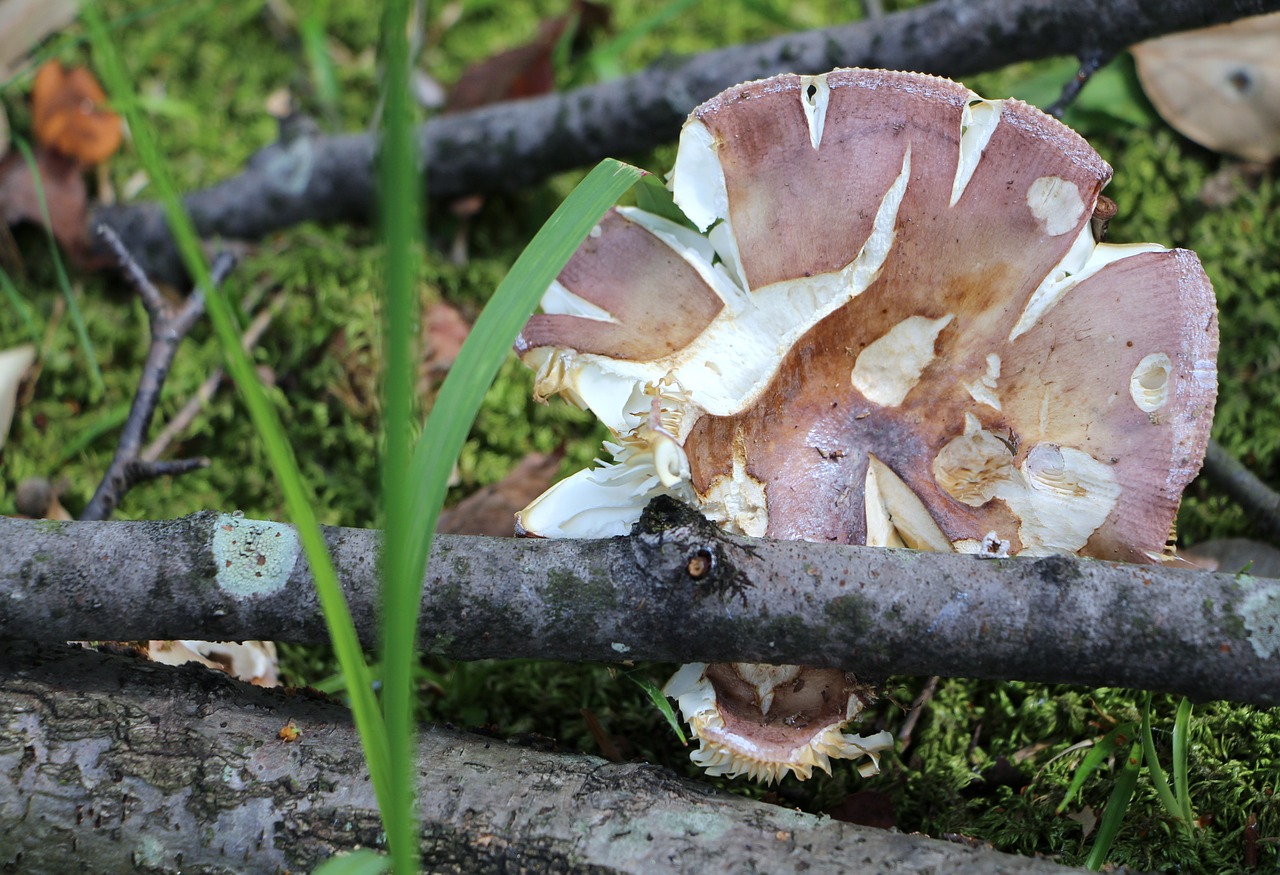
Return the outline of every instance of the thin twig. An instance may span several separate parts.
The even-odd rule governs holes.
[[[204,312],[204,298],[201,290],[196,290],[176,309],[170,306],[114,231],[103,224],[97,231],[115,255],[122,270],[138,291],[150,319],[150,345],[130,411],[120,435],[115,454],[100,484],[81,515],[81,520],[104,520],[109,518],[125,494],[137,484],[157,477],[182,473],[207,466],[208,459],[157,462],[139,458],[142,442],[149,427],[179,344]],[[229,256],[220,256],[213,265],[213,283],[220,284],[235,263]]]
[[[913,732],[915,727],[925,708],[934,696],[940,681],[940,676],[934,675],[929,678],[925,686],[912,704],[910,712],[898,732],[897,739],[900,751],[904,750],[910,745]]]
[[[225,375],[224,370],[219,366],[205,379],[197,390],[165,426],[160,433],[142,452],[139,458],[146,462],[156,461],[172,443],[187,430],[215,395]],[[283,307],[287,296],[282,292],[278,292],[270,299],[265,307],[258,312],[242,336],[241,343],[247,353],[259,342],[274,317]]]
[[[1259,533],[1275,542],[1280,543],[1280,495],[1246,468],[1216,441],[1210,441],[1202,472],[1233,500],[1242,507]]]
[[[1114,50],[1088,50],[1079,55],[1080,64],[1075,76],[1065,84],[1059,98],[1046,111],[1054,117],[1060,119],[1070,105],[1074,102],[1093,75],[1112,60],[1118,53]]]

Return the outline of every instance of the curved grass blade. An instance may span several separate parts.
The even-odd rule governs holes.
[[[1151,696],[1149,692],[1144,700],[1141,727],[1141,743],[1153,786],[1162,805],[1173,818],[1182,819],[1181,809],[1170,788],[1167,777],[1159,761],[1152,734],[1150,716]]]
[[[1177,802],[1180,814],[1189,833],[1193,831],[1195,823],[1189,795],[1189,725],[1192,709],[1191,701],[1184,697],[1179,706],[1175,719],[1172,742],[1172,750],[1174,781]]]
[[[1101,819],[1095,840],[1085,864],[1086,869],[1098,871],[1105,862],[1133,795],[1142,761],[1143,751],[1141,743],[1134,743],[1123,765]]]
[[[1062,814],[1069,806],[1074,798],[1078,798],[1088,777],[1110,758],[1117,749],[1129,744],[1134,737],[1138,725],[1132,722],[1126,722],[1115,727],[1095,743],[1077,769],[1063,799],[1056,809],[1056,814]]]
[[[672,708],[667,698],[662,692],[660,688],[646,678],[630,678],[645,691],[653,703],[662,714],[682,744],[687,747],[688,742],[681,725]]]

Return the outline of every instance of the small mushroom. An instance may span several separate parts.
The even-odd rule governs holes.
[[[822,76],[784,75],[732,88],[694,110],[684,127],[670,185],[676,202],[702,234],[638,210],[619,207],[603,220],[553,285],[516,344],[543,398],[558,394],[593,412],[613,431],[612,461],[563,480],[517,516],[524,532],[551,537],[599,537],[626,533],[649,498],[664,493],[688,501],[728,531],[754,536],[1001,555],[1071,554],[1140,563],[1159,562],[1182,491],[1201,465],[1216,396],[1217,321],[1213,291],[1194,253],[1147,244],[1111,245],[1095,240],[1092,218],[1111,169],[1076,133],[1021,101],[986,101],[956,83],[924,75],[868,70],[838,70]],[[886,732],[866,738],[842,732],[871,696],[855,679],[830,669],[733,665],[684,667],[667,686],[701,741],[694,758],[715,773],[805,777],[834,758],[867,757],[863,771],[875,771],[876,752],[892,745]]]

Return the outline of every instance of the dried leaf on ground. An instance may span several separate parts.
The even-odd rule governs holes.
[[[88,191],[75,159],[38,147],[33,153],[47,203],[52,232],[56,240],[69,252],[77,255],[85,251],[87,242],[85,230]],[[0,220],[10,226],[25,222],[44,224],[36,182],[27,163],[19,152],[13,151],[0,162]]]
[[[607,7],[601,4],[577,0],[567,14],[542,21],[535,39],[528,43],[496,54],[467,68],[451,90],[445,106],[445,112],[459,112],[502,101],[526,98],[552,92],[555,86],[554,52],[570,24],[576,20],[575,41],[594,31],[607,27],[610,13]]]
[[[1191,140],[1216,151],[1229,153],[1253,161],[1268,162],[1280,154],[1280,29],[1280,13],[1244,18],[1229,24],[1162,37],[1139,44],[1132,49],[1144,91],[1166,122]]]
[[[447,372],[456,359],[469,333],[471,326],[459,310],[453,305],[442,300],[426,308],[423,313],[423,327],[425,338],[424,363],[429,375]]]
[[[441,513],[437,531],[444,534],[483,535],[503,537],[514,535],[515,513],[546,490],[555,479],[563,455],[557,452],[552,454],[532,453],[522,459],[510,473],[499,482],[487,486]]]
[[[0,449],[4,447],[16,406],[18,390],[24,376],[35,359],[35,347],[29,344],[0,351]]]
[[[106,94],[92,73],[84,68],[65,68],[56,60],[43,65],[37,75],[32,95],[33,133],[39,144],[75,159],[82,167],[102,163],[118,149],[122,140],[122,123],[119,116],[106,108]]]

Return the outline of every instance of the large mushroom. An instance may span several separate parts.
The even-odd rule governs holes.
[[[957,83],[920,74],[841,69],[822,76],[784,75],[732,88],[694,110],[684,127],[670,184],[675,201],[701,233],[639,210],[620,207],[606,216],[551,287],[516,343],[542,397],[560,394],[597,415],[617,436],[607,446],[615,460],[563,480],[517,516],[520,530],[547,537],[599,537],[626,533],[650,498],[665,492],[690,503],[727,530],[750,536],[1019,555],[1069,554],[1140,563],[1161,562],[1182,491],[1202,463],[1216,395],[1217,322],[1213,291],[1193,252],[1099,242],[1091,218],[1112,169],[1073,131],[1023,102],[984,100]],[[875,772],[877,752],[891,745],[887,732],[864,738],[842,731],[871,697],[855,678],[837,670],[733,664],[685,666],[666,686],[701,741],[692,758],[715,773],[772,779],[830,769],[830,758],[868,757],[861,770]]]

